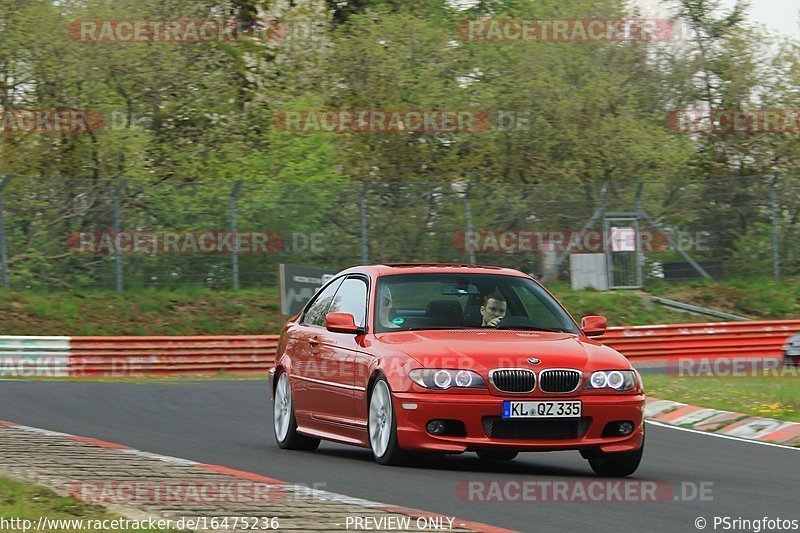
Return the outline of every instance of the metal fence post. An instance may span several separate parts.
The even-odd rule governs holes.
[[[641,205],[641,200],[644,184],[641,180],[637,185],[635,201],[636,219],[636,242],[637,274],[637,283],[640,288],[644,286],[644,270],[645,255],[642,247],[641,228],[641,219],[640,214],[642,210]]]
[[[118,245],[121,228],[120,197],[122,189],[126,186],[128,179],[121,179],[114,188],[113,195],[113,222],[115,249],[115,284],[116,292],[123,292],[123,282],[122,261],[121,252]]]
[[[779,240],[779,209],[777,197],[778,176],[777,172],[774,176],[770,189],[772,218],[772,237],[773,259],[773,276],[775,280],[780,280],[780,274]]]
[[[369,186],[369,182],[364,181],[359,203],[361,224],[362,258],[363,265],[369,264],[368,234],[367,229],[366,206],[366,199]]]
[[[0,183],[0,262],[2,265],[2,283],[4,288],[9,288],[10,285],[8,268],[7,247],[5,232],[4,207],[4,195],[3,191],[5,187],[10,181],[12,179],[12,175],[5,175]]]
[[[587,231],[593,228],[596,221],[605,215],[606,209],[606,198],[609,188],[610,182],[607,181],[603,183],[600,193],[598,206],[591,217],[580,230],[579,235],[583,235]],[[542,279],[542,283],[548,283],[553,276],[557,279],[560,266],[569,255],[572,249],[579,244],[578,240],[571,238],[564,251],[558,254],[554,265],[543,274]]]
[[[242,181],[236,181],[233,186],[230,193],[230,228],[233,245],[232,250],[232,280],[234,289],[239,289],[239,275],[238,252],[237,227],[237,221],[236,214],[238,198],[238,193],[242,184]]]
[[[471,236],[474,231],[472,217],[471,202],[469,194],[471,183],[467,183],[464,193],[465,215],[465,221],[468,232]],[[475,264],[476,262],[474,250],[471,247],[467,246],[467,242],[465,238],[465,248],[468,252],[468,260],[470,264]]]

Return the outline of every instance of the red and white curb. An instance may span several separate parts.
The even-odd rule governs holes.
[[[26,432],[84,443],[126,454],[147,458],[175,465],[196,467],[203,470],[225,475],[248,481],[280,486],[283,490],[313,497],[319,500],[357,506],[364,508],[405,515],[414,518],[424,518],[443,519],[447,524],[447,519],[454,518],[443,515],[410,508],[377,502],[293,484],[254,473],[232,469],[224,466],[205,464],[186,459],[172,457],[139,450],[122,445],[101,440],[27,426],[0,420],[0,426],[6,427]],[[469,529],[483,533],[514,533],[516,531],[460,519],[456,517],[451,526]]]
[[[645,410],[646,419],[666,425],[710,433],[717,435],[787,446],[800,446],[800,423],[788,422],[762,417],[751,417],[745,414],[694,406],[678,402],[653,398],[647,398]]]

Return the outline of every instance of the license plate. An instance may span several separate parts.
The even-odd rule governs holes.
[[[503,401],[502,418],[506,419],[517,418],[577,418],[581,417],[581,409],[582,405],[580,401]]]

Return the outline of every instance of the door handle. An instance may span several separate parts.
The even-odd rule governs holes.
[[[316,346],[319,345],[320,341],[315,337],[311,337],[308,339],[308,343],[312,346]]]

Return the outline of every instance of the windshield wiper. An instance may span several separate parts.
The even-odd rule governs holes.
[[[537,331],[552,332],[556,332],[567,333],[568,331],[562,328],[549,328],[541,326],[519,325],[510,325],[506,326],[499,326],[495,329],[502,330],[512,330],[516,329],[525,330]]]
[[[466,329],[459,326],[413,326],[415,327],[404,328],[400,330],[405,331],[410,331],[431,330],[441,330],[462,329]]]

